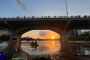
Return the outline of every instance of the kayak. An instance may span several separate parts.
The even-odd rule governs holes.
[[[32,46],[40,46],[37,44],[29,44]]]

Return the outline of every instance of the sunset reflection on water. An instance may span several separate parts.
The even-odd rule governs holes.
[[[55,40],[51,41],[37,41],[39,45],[36,50],[30,46],[28,42],[22,42],[21,47],[22,50],[30,54],[31,55],[39,55],[46,54],[50,54],[59,50],[60,50],[60,45],[59,41],[53,41]]]
[[[52,43],[54,46],[54,41]]]

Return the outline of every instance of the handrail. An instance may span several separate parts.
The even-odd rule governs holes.
[[[34,19],[43,18],[41,19],[45,18],[43,19],[48,18],[67,18],[67,16],[37,16],[39,17],[35,16],[25,17],[26,16],[22,17],[16,16],[18,17],[0,17],[0,20],[4,20],[13,19]],[[90,18],[90,14],[88,17],[88,15],[80,16],[82,15],[78,15],[76,16],[68,16],[68,18]]]

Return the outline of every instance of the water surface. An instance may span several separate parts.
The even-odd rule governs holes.
[[[25,41],[27,42],[22,42],[21,47],[22,50],[31,55],[38,55],[49,54],[53,54],[51,53],[56,52],[61,49],[60,42],[58,41],[37,41],[39,45],[36,49],[34,47],[33,49],[31,45],[30,44],[31,40],[30,42]],[[90,55],[90,48],[88,47],[81,47],[81,45],[79,51],[81,51],[77,54],[86,55]],[[76,49],[77,51],[75,52],[78,52],[78,49]],[[75,50],[75,49],[74,48],[74,50]],[[81,54],[82,53],[84,54]]]
[[[31,47],[29,43],[31,42],[22,42],[21,47],[21,49],[31,55],[37,55],[50,54],[57,51],[61,49],[60,46],[60,45],[59,41],[37,41],[39,45],[36,49],[34,48],[32,48],[32,45]]]

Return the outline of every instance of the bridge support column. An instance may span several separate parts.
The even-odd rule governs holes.
[[[61,50],[62,51],[69,51],[69,43],[68,39],[67,34],[62,34],[61,33],[60,38]]]
[[[17,37],[19,41],[19,44],[18,51],[20,51],[21,43],[21,35],[15,34],[15,37]]]

